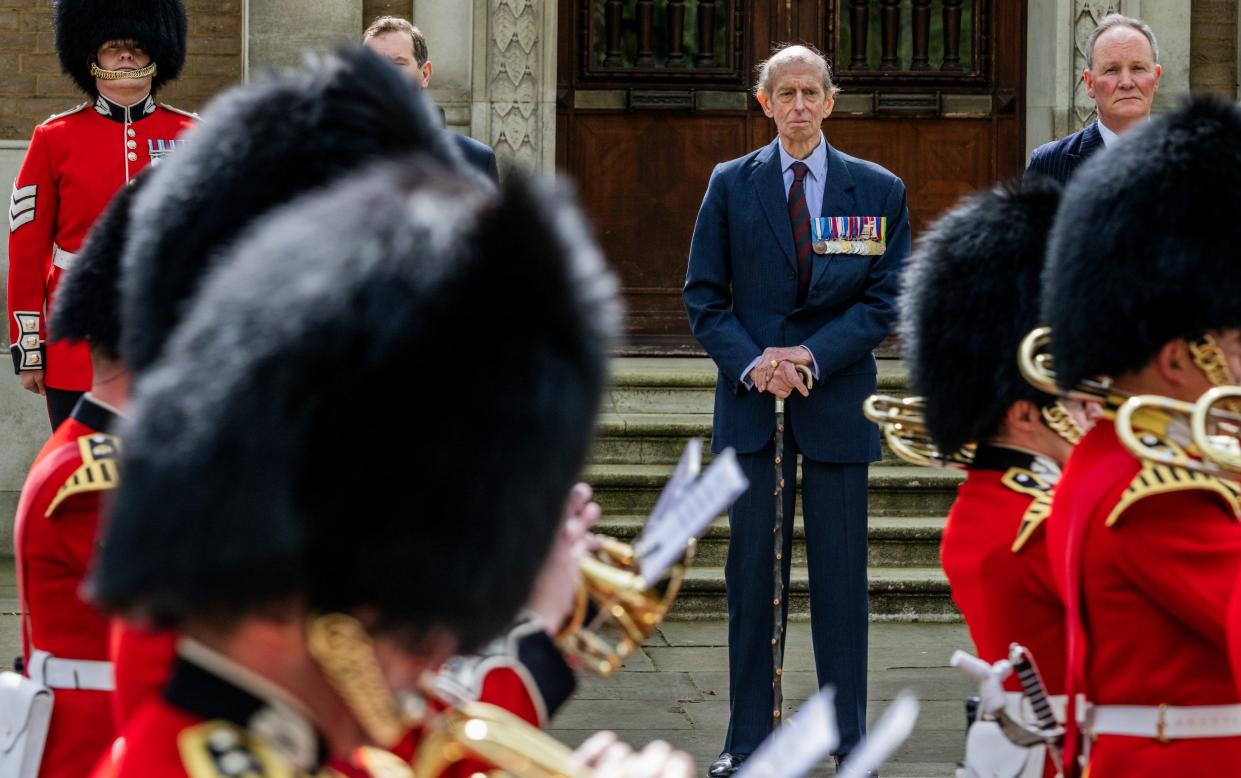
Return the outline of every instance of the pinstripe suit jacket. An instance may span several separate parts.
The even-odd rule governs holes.
[[[1074,172],[1088,157],[1105,147],[1096,121],[1086,127],[1064,138],[1044,144],[1033,151],[1025,175],[1029,177],[1034,174],[1040,174],[1058,181],[1061,185],[1065,185]]]
[[[767,347],[805,345],[814,355],[821,377],[808,399],[794,393],[788,402],[796,442],[805,456],[820,462],[863,463],[880,459],[878,431],[861,413],[861,403],[876,387],[876,364],[871,351],[887,336],[895,321],[899,274],[911,247],[905,188],[900,179],[878,165],[843,154],[828,145],[828,169],[821,216],[882,216],[887,218],[887,250],[881,256],[811,255],[814,264],[806,303],[797,307],[797,263],[777,140],[763,148],[714,168],[694,229],[683,296],[694,334],[719,367],[715,398],[712,450],[734,447],[740,453],[754,453],[768,443],[774,431],[774,396],[744,387],[741,371]]]

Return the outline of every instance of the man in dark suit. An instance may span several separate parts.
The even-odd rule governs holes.
[[[1065,184],[1080,164],[1096,152],[1113,143],[1119,134],[1148,119],[1161,76],[1156,38],[1149,25],[1139,19],[1112,13],[1104,17],[1088,39],[1085,49],[1087,67],[1082,73],[1088,96],[1096,103],[1097,119],[1085,128],[1066,137],[1040,146],[1031,155],[1026,175],[1039,174]]]
[[[419,28],[401,17],[384,16],[375,19],[365,32],[363,43],[387,58],[407,73],[424,89],[429,86],[433,70],[426,38]],[[495,183],[500,182],[494,149],[469,136],[454,133],[452,137],[467,162]]]
[[[773,564],[781,564],[785,592],[788,588],[792,530],[788,520],[780,547],[774,543],[774,399],[786,398],[783,515],[793,517],[797,453],[802,455],[802,483],[813,642],[820,685],[834,684],[841,741],[837,755],[843,759],[862,737],[865,721],[867,633],[867,469],[881,457],[877,429],[863,417],[860,405],[877,384],[873,351],[894,326],[899,272],[910,247],[905,187],[899,178],[877,165],[841,153],[826,143],[820,127],[833,108],[835,89],[826,59],[808,47],[780,48],[762,67],[756,94],[765,113],[775,121],[779,136],[765,147],[715,167],[696,222],[683,297],[694,334],[718,366],[712,449],[736,448],[752,487],[730,509],[731,538],[727,564],[731,719],[722,754],[708,772],[714,778],[731,775],[772,729],[774,717],[773,606],[784,624],[788,599],[773,591]],[[818,382],[809,392],[794,367],[809,367]]]

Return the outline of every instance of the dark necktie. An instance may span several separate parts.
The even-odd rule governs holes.
[[[797,259],[798,273],[798,282],[796,303],[798,307],[804,304],[809,288],[812,266],[812,241],[810,223],[810,215],[805,194],[804,179],[809,171],[807,165],[797,160],[790,166],[795,178],[788,192],[788,206]]]

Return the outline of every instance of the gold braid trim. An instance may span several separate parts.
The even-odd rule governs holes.
[[[64,501],[75,495],[89,492],[114,490],[119,486],[119,475],[116,461],[120,454],[121,441],[118,437],[101,433],[93,433],[77,438],[82,463],[59,489],[45,513],[45,517],[50,517]]]
[[[316,617],[309,627],[308,649],[323,671],[327,679],[340,695],[368,735],[383,748],[391,748],[402,738],[412,723],[402,713],[399,705],[383,676],[382,670],[375,656],[371,638],[359,621],[346,614],[334,613]]]
[[[1233,376],[1227,364],[1225,354],[1214,337],[1206,333],[1201,340],[1189,343],[1189,349],[1194,362],[1214,386],[1229,386],[1238,384],[1237,377]]]
[[[1060,437],[1071,445],[1076,446],[1081,440],[1084,435],[1084,430],[1080,427],[1064,405],[1062,400],[1056,400],[1049,406],[1041,408],[1041,415],[1046,425]]]
[[[126,71],[124,70],[107,70],[100,68],[94,61],[90,65],[90,72],[93,77],[97,79],[107,81],[143,78],[154,75],[157,70],[157,65],[153,60],[149,65],[135,70]]]
[[[1018,552],[1050,514],[1051,510],[1053,489],[1052,484],[1031,470],[1023,467],[1012,467],[1006,471],[1001,480],[1002,484],[1011,490],[1032,497],[1031,503],[1023,514],[1019,527],[1017,536],[1011,548],[1014,553]]]

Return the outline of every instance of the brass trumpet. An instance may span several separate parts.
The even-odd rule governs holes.
[[[639,572],[637,557],[632,545],[601,535],[599,550],[582,558],[580,565],[582,580],[574,613],[556,638],[561,650],[579,661],[583,667],[600,676],[607,677],[618,671],[624,659],[636,651],[662,621],[678,595],[694,553],[696,542],[691,539],[682,558],[654,585],[648,585]]]
[[[1020,371],[1027,381],[1036,388],[1048,394],[1082,401],[1102,403],[1104,409],[1113,409],[1121,405],[1127,398],[1127,394],[1114,388],[1110,379],[1104,377],[1085,380],[1069,390],[1059,389],[1048,348],[1051,341],[1051,328],[1041,326],[1031,331],[1020,343],[1018,358]]]
[[[1130,398],[1117,410],[1115,424],[1118,438],[1135,456],[1156,463],[1235,481],[1241,474],[1241,452],[1238,448],[1238,434],[1241,430],[1241,414],[1217,407],[1241,396],[1241,387],[1218,387],[1208,391],[1196,402],[1191,403],[1157,395],[1137,395]]]
[[[1241,405],[1241,386],[1219,386],[1209,390],[1196,402],[1190,422],[1193,438],[1204,458],[1210,461],[1236,480],[1241,474],[1241,415],[1234,410]]]
[[[880,426],[887,444],[897,456],[910,463],[931,467],[950,467],[965,468],[973,462],[976,447],[971,443],[947,455],[941,451],[926,429],[924,420],[925,400],[921,397],[900,398],[886,395],[871,395],[864,401],[863,412],[866,418]]]
[[[484,775],[507,775],[519,778],[591,778],[593,771],[575,764],[571,749],[519,717],[495,705],[472,701],[455,701],[444,711],[436,715],[428,724],[429,733],[419,746],[412,772],[413,778],[439,778],[451,766],[465,759],[477,759],[494,767]]]

